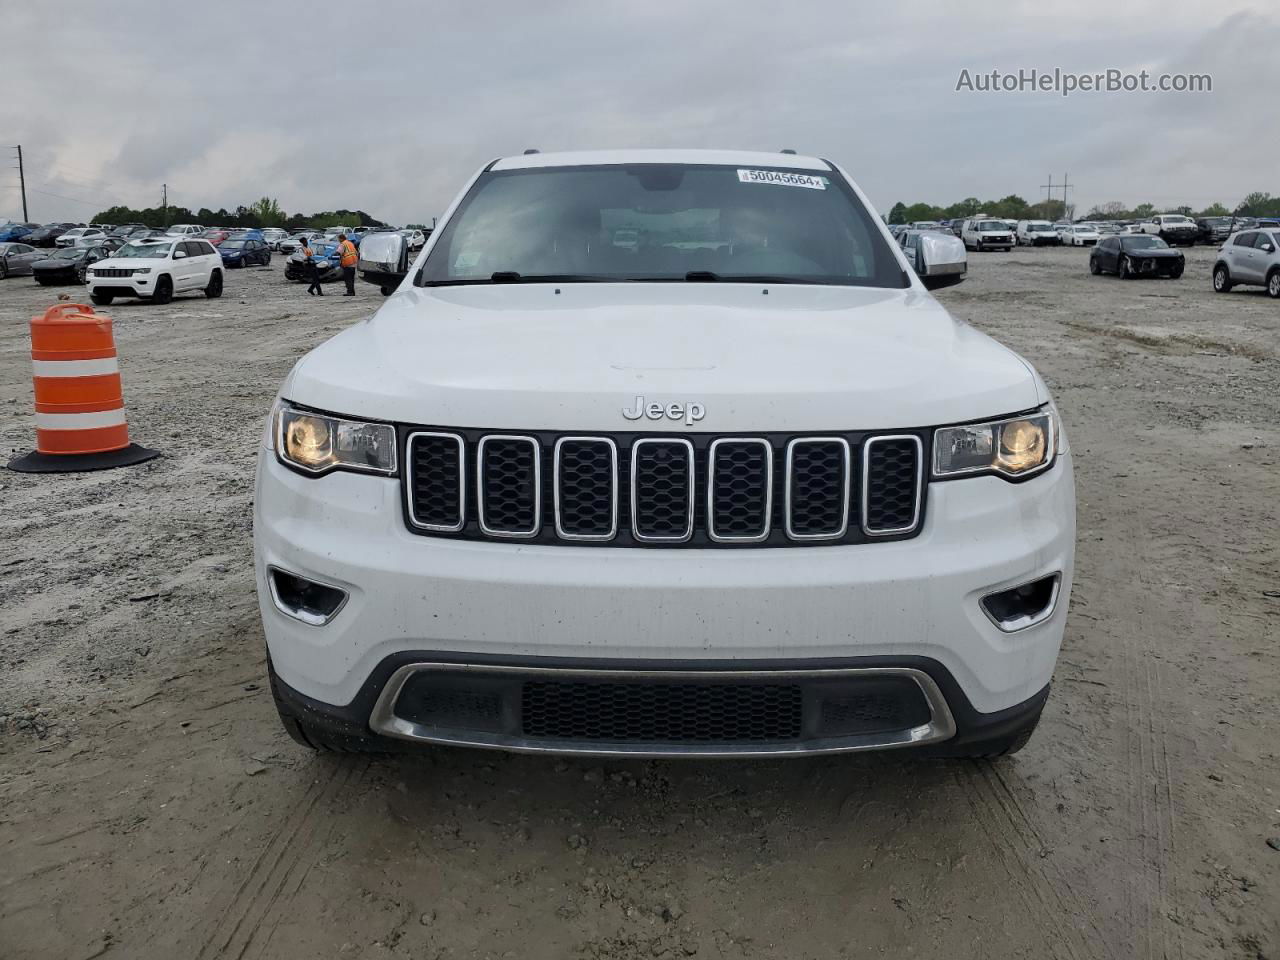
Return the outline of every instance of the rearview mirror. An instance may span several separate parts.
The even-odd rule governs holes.
[[[365,234],[358,249],[359,257],[357,267],[363,280],[378,285],[384,296],[390,295],[408,273],[408,246],[405,238],[397,232]]]
[[[957,284],[963,280],[967,272],[967,253],[963,241],[953,235],[931,232],[919,235],[918,263],[917,272],[923,284],[931,290]]]

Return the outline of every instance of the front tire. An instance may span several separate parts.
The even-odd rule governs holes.
[[[1118,278],[1123,280],[1129,278],[1130,274],[1130,265],[1128,256],[1123,256],[1118,260],[1117,274]]]
[[[207,299],[215,299],[221,296],[223,289],[222,271],[218,270],[214,270],[211,275],[209,282],[204,291]]]
[[[168,275],[157,278],[156,287],[152,299],[154,303],[161,304],[167,304],[171,302],[173,295],[173,285],[172,280]]]
[[[1227,293],[1232,289],[1233,285],[1229,275],[1229,272],[1225,264],[1220,264],[1215,267],[1213,274],[1213,289],[1218,293]]]
[[[1089,264],[1089,268],[1091,275],[1098,276],[1102,273],[1100,266],[1096,257],[1090,257]]]
[[[1280,269],[1273,269],[1267,278],[1267,284],[1266,288],[1269,296],[1274,299],[1280,299]]]
[[[7,265],[3,259],[0,259],[0,279],[6,279],[8,276],[8,269]]]

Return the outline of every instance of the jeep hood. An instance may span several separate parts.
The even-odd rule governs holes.
[[[391,296],[374,317],[342,332],[300,360],[282,388],[282,396],[302,405],[346,415],[426,425],[534,430],[689,430],[682,422],[667,419],[627,421],[620,411],[637,403],[700,403],[707,415],[694,429],[708,432],[885,429],[915,427],[1004,415],[1037,406],[1048,399],[1034,371],[1016,354],[951,316],[925,291],[788,285],[611,283],[547,285],[512,284],[404,289]]]

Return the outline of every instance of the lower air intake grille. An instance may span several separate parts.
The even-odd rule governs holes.
[[[562,740],[676,743],[745,743],[793,740],[801,735],[802,688],[798,685],[528,681],[522,686],[522,732],[526,737]]]

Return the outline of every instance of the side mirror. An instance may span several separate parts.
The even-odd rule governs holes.
[[[1269,253],[1274,251],[1275,247],[1270,243],[1264,243],[1261,247],[1262,250]]]
[[[186,252],[179,250],[174,253],[173,259],[182,259],[188,256]]]
[[[363,280],[378,285],[383,295],[390,295],[408,273],[408,245],[406,239],[397,232],[365,234],[359,246],[357,267]]]
[[[921,265],[919,276],[926,288],[932,290],[956,284],[963,280],[967,272],[967,253],[963,241],[953,236],[940,233],[924,233],[919,236],[919,261]]]

